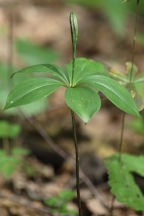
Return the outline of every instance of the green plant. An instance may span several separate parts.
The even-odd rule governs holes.
[[[0,149],[0,171],[3,175],[5,178],[9,178],[14,171],[16,170],[19,165],[21,161],[21,156],[24,156],[29,154],[29,151],[25,149],[19,148],[13,147],[15,148],[10,148],[10,145],[8,139],[12,139],[16,138],[19,134],[21,130],[21,128],[19,124],[10,123],[6,121],[2,121],[1,119],[0,124],[0,137],[2,140],[3,141],[4,149]]]
[[[72,41],[73,53],[73,60],[62,68],[55,65],[49,64],[41,64],[29,67],[23,69],[18,72],[14,73],[14,75],[20,74],[24,74],[36,72],[43,73],[47,73],[50,77],[36,78],[29,78],[14,87],[9,94],[6,102],[5,109],[27,104],[47,96],[51,94],[60,87],[66,87],[65,96],[65,100],[67,105],[71,111],[73,130],[74,142],[75,146],[76,158],[76,170],[77,190],[77,194],[79,210],[79,216],[83,215],[82,214],[80,195],[79,176],[79,156],[77,139],[75,113],[86,123],[90,120],[90,119],[100,108],[101,104],[101,100],[99,94],[101,92],[116,106],[123,111],[136,116],[140,116],[135,102],[129,92],[121,85],[116,81],[108,76],[102,64],[85,58],[76,58],[76,49],[78,33],[78,26],[76,17],[72,11],[70,14],[70,21]]]
[[[21,163],[22,161],[21,157],[24,156],[28,155],[29,153],[29,151],[25,149],[19,148],[12,148],[11,150],[11,154],[9,155],[8,156],[5,150],[0,150],[0,173],[2,173],[5,178],[9,178]]]
[[[21,128],[19,124],[13,124],[6,121],[2,121],[1,119],[0,124],[0,138],[14,138],[18,136],[21,130]]]
[[[60,58],[60,54],[57,52],[51,49],[47,49],[30,41],[31,40],[21,39],[16,39],[15,43],[15,47],[14,47],[19,58],[22,63],[28,66],[35,64],[38,64],[47,62],[51,63],[56,61]],[[6,62],[1,62],[0,65],[0,111],[2,111],[2,107],[4,106],[5,100],[10,88],[10,84],[12,81],[10,77],[10,75],[9,64],[5,63]],[[37,101],[31,104],[21,107],[22,110],[25,114],[32,115],[39,113],[45,110],[48,105],[48,100],[45,98],[43,98],[39,101]],[[17,75],[13,80],[14,85],[20,82],[29,77],[30,76],[26,75],[21,76]],[[8,114],[13,114],[18,113],[17,109],[12,109],[4,113]],[[11,66],[11,69],[13,72],[19,70],[19,68],[15,66]],[[38,76],[38,74],[34,74],[34,76]]]
[[[107,167],[109,175],[109,184],[111,187],[111,191],[117,198],[119,202],[123,202],[124,203],[129,207],[131,207],[138,211],[144,211],[144,196],[141,190],[136,183],[133,176],[132,172],[134,172],[143,177],[144,177],[144,169],[143,165],[144,161],[144,156],[134,156],[126,154],[122,154],[121,157],[121,161],[119,161],[119,154],[117,154],[110,157],[105,160],[105,163]]]
[[[67,206],[69,201],[73,199],[74,197],[75,199],[75,193],[73,191],[67,190],[62,190],[64,191],[60,191],[57,196],[52,197],[44,199],[44,203],[48,206],[49,206],[51,212],[55,212],[60,214],[61,215],[77,215],[77,212],[74,210],[70,210]]]
[[[125,121],[125,115],[123,115],[122,122],[122,126],[120,139],[119,154],[114,155],[106,159],[105,163],[107,167],[109,175],[109,184],[111,187],[111,192],[117,197],[118,201],[125,203],[129,207],[131,207],[138,211],[144,211],[144,197],[141,190],[136,183],[134,179],[133,172],[143,177],[144,175],[144,171],[142,165],[144,160],[144,156],[134,156],[126,154],[122,154],[122,147],[124,135]],[[144,75],[137,76],[138,69],[134,63],[135,52],[136,38],[136,32],[138,12],[138,7],[140,2],[141,1],[137,0],[136,14],[135,18],[134,35],[133,41],[132,58],[132,62],[126,62],[127,70],[126,76],[116,72],[111,71],[110,75],[116,79],[128,89],[135,100],[137,104],[138,109],[143,114],[141,118],[137,119],[136,124],[138,130],[143,128],[142,127],[143,116],[144,100],[143,88],[144,84]],[[111,216],[112,214],[114,200],[113,198],[111,209]]]

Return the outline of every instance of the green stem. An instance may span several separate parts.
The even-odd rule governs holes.
[[[75,49],[76,51],[76,47],[74,48],[73,49],[73,55],[72,68],[72,81],[71,86],[73,87],[74,76],[75,66],[76,53]]]
[[[132,54],[132,60],[131,58],[132,65],[129,78],[130,82],[132,82],[133,78],[133,72],[134,64],[135,52],[136,42],[137,28],[138,14],[138,12],[140,0],[137,0],[136,7],[135,19],[134,30],[133,39]]]
[[[73,129],[73,138],[75,147],[76,163],[76,180],[77,196],[77,200],[79,211],[79,216],[82,216],[81,199],[80,196],[80,189],[79,174],[79,153],[78,146],[77,137],[76,128],[76,124],[75,115],[73,111],[71,110],[72,123]]]
[[[126,114],[124,113],[123,112],[122,118],[121,131],[120,137],[119,150],[119,162],[121,162],[122,151],[123,143],[124,136],[125,122],[125,118]]]

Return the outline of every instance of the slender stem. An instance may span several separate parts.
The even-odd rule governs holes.
[[[75,147],[76,163],[76,179],[77,195],[77,201],[79,209],[79,216],[82,216],[81,199],[80,196],[80,189],[79,174],[79,153],[78,146],[77,137],[76,128],[76,124],[75,115],[73,111],[71,110],[72,123],[73,129],[73,138]]]
[[[73,86],[74,75],[75,67],[75,62],[76,56],[75,49],[73,49],[73,55],[72,68],[72,81],[71,85]]]
[[[138,16],[138,12],[140,0],[137,0],[136,5],[135,20],[134,29],[133,38],[132,53],[132,60],[131,58],[132,65],[129,78],[130,82],[132,82],[133,76],[134,61],[135,55],[136,40],[137,30],[137,26]]]
[[[125,118],[126,114],[124,113],[123,112],[122,118],[121,131],[120,137],[119,150],[119,162],[121,162],[122,151],[123,143],[124,136],[125,122]]]

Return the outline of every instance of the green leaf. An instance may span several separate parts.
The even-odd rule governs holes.
[[[24,68],[14,73],[13,76],[16,76],[15,80],[17,78],[18,80],[19,81],[21,77],[20,75],[23,73],[37,73],[35,74],[40,73],[46,73],[51,77],[49,78],[57,79],[67,84],[68,84],[68,78],[65,73],[66,72],[61,69],[61,68],[56,65],[52,64],[40,64],[36,65]],[[18,78],[16,77],[18,76]]]
[[[30,151],[28,149],[18,148],[12,148],[11,153],[13,154],[11,155],[18,156],[16,155],[20,156],[18,155],[22,156],[26,156],[29,155]]]
[[[96,91],[93,90],[87,87],[77,87],[75,88],[68,88],[65,93],[65,99],[66,103],[70,109],[71,109],[80,116],[81,119],[86,123],[88,122],[90,118],[94,115],[94,113],[98,111],[100,108],[101,103],[100,98]]]
[[[43,98],[30,104],[24,105],[21,107],[21,110],[26,114],[30,116],[38,114],[46,110],[46,109],[48,105],[48,98]],[[17,110],[16,108],[15,110]]]
[[[134,80],[135,85],[137,83],[143,83],[144,85],[144,76],[143,75],[139,77]]]
[[[10,81],[10,76],[9,71],[8,64],[4,63],[0,63],[0,108],[4,106],[6,97],[7,97],[9,90],[9,86],[11,79]],[[15,68],[12,68],[13,71],[15,71]]]
[[[11,174],[15,171],[20,162],[20,160],[12,156],[7,156],[3,150],[3,154],[0,154],[1,158],[0,156],[0,171],[3,175],[5,178],[9,178]],[[2,150],[1,151],[2,153]]]
[[[50,197],[52,198],[45,199],[44,202],[46,205],[51,206],[57,206],[60,202],[59,198],[55,197]]]
[[[76,195],[74,191],[67,190],[63,190],[64,191],[60,191],[58,194],[58,196],[62,199],[66,201],[69,200],[73,199]]]
[[[133,119],[130,123],[130,125],[129,125],[131,129],[137,133],[138,133],[142,135],[144,135],[144,120],[141,118],[137,118],[139,119]]]
[[[131,62],[126,62],[126,67],[128,80],[132,82],[135,80],[135,75],[137,74],[138,70],[137,66]]]
[[[143,167],[144,161],[144,156],[134,156],[126,154],[122,154],[121,161],[120,163],[119,160],[119,156],[118,154],[108,158],[105,162],[106,165],[108,170],[109,176],[109,184],[111,187],[111,191],[117,198],[119,202],[123,202],[124,203],[129,207],[131,207],[138,211],[144,211],[144,197],[141,191],[138,186],[135,182],[133,177],[132,172],[134,172],[142,176],[144,176],[144,165]]]
[[[59,53],[51,49],[47,49],[28,40],[18,39],[16,41],[16,50],[21,59],[25,64],[30,65],[46,63],[51,63],[55,61],[59,58]]]
[[[0,121],[0,137],[3,138],[15,138],[20,133],[21,129],[19,124],[12,124],[5,121]]]
[[[136,91],[136,97],[137,95],[136,99],[138,103],[139,107],[139,109],[140,111],[144,109],[144,83],[142,82],[137,82],[133,84],[135,85],[134,86]]]
[[[13,107],[14,107],[31,103],[37,100],[47,96],[54,92],[58,87],[62,86],[62,84],[58,81],[48,78],[31,78],[31,79],[24,81],[14,87],[8,96],[5,108],[6,109]]]
[[[137,116],[139,116],[138,109],[136,105],[134,100],[128,91],[121,85],[116,81],[106,76],[102,75],[95,75],[87,77],[87,79],[83,79],[80,83],[81,84],[86,84],[98,90],[104,94],[112,103],[120,109],[127,113]]]
[[[84,58],[77,58],[75,62],[75,66],[74,79],[73,81],[74,87],[81,79],[85,78],[90,75],[95,74],[101,73],[105,73],[105,71],[104,67],[101,63],[97,62]],[[72,76],[72,60],[71,62],[65,65],[65,67],[64,67],[69,81],[71,84]]]

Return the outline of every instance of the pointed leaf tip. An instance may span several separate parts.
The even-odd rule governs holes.
[[[80,118],[85,122],[83,123],[87,123],[94,114],[95,113],[99,110],[101,105],[101,101],[99,96],[96,91],[93,90],[87,87],[79,87],[75,88],[68,88],[65,93],[65,99],[66,103],[71,110],[80,116]]]

